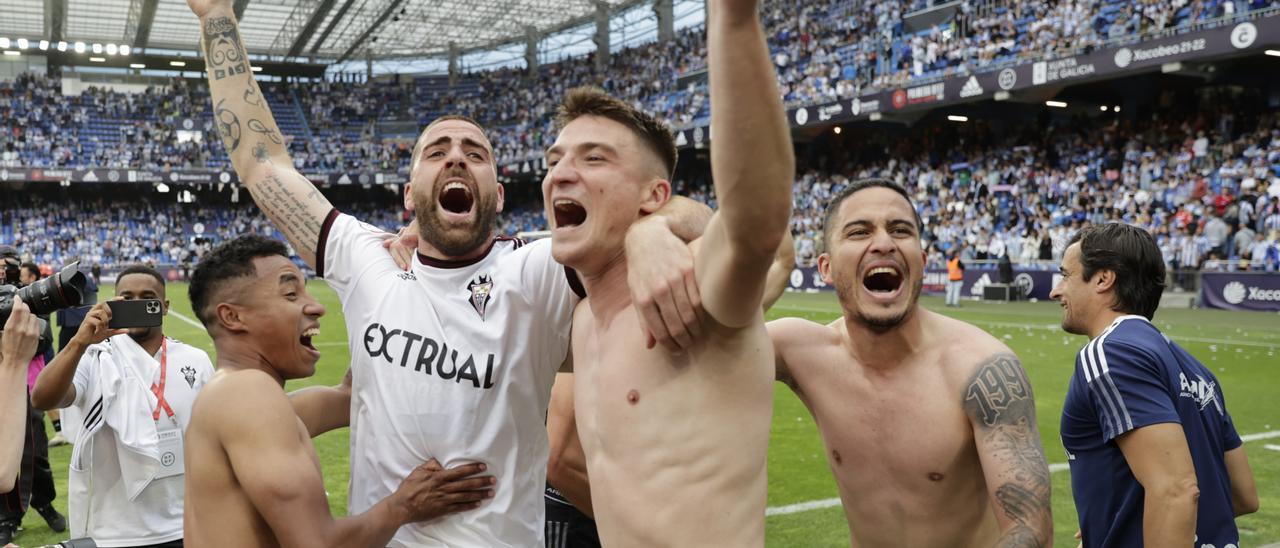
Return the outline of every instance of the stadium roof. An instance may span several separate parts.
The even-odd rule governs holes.
[[[607,5],[611,13],[639,4],[638,0],[235,0],[236,13],[240,15],[242,34],[250,53],[283,56],[312,56],[330,59],[362,59],[367,51],[374,59],[447,55],[452,43],[460,53],[482,50],[513,41],[523,41],[531,31],[544,35],[591,21],[599,3]],[[0,0],[0,38],[95,43],[181,50],[196,50],[199,38],[198,22],[183,0]]]

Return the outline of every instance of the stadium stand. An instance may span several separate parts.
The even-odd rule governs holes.
[[[1121,220],[1147,227],[1157,234],[1170,267],[1280,268],[1280,130],[1274,109],[1252,96],[1250,112],[1223,108],[1165,109],[1134,117],[1103,116],[1059,121],[1020,131],[930,123],[893,137],[838,147],[837,158],[813,163],[797,176],[794,228],[800,265],[810,265],[821,249],[821,205],[852,178],[878,175],[899,181],[918,196],[933,264],[959,241],[979,263],[997,250],[1026,265],[1059,259],[1066,241],[1082,224]],[[1066,55],[1272,10],[1280,1],[1127,2],[1103,0],[1064,2],[964,2],[938,22],[916,29],[905,23],[911,15],[934,8],[924,1],[772,0],[764,3],[765,22],[785,102],[797,106],[856,96],[863,91],[988,70],[1027,59]],[[531,80],[523,67],[463,74],[452,86],[446,76],[397,77],[360,84],[345,82],[286,82],[265,84],[264,91],[298,168],[312,172],[406,171],[416,134],[386,128],[420,128],[441,113],[466,113],[488,126],[499,163],[539,158],[552,139],[555,107],[567,88],[592,84],[632,101],[676,126],[703,123],[709,118],[705,86],[705,36],[700,26],[680,30],[672,41],[627,48],[611,58],[609,71],[596,73],[590,56],[542,65]],[[77,95],[63,96],[58,77],[26,74],[0,84],[0,167],[227,169],[204,82],[182,79],[132,95],[93,87]],[[254,209],[218,197],[194,207],[154,200],[122,202],[115,196],[52,202],[36,195],[0,214],[0,243],[43,242],[28,253],[44,264],[60,264],[74,256],[107,265],[138,261],[183,264],[204,249],[199,242],[270,228]],[[545,227],[536,194],[505,212],[503,232],[516,233]],[[366,199],[348,207],[386,229],[403,225],[390,199],[382,209]],[[705,176],[685,169],[677,189],[710,204],[715,200]],[[85,233],[107,243],[94,251],[85,250]],[[123,220],[128,230],[107,230]],[[197,218],[205,232],[192,233]]]
[[[865,136],[865,142],[845,150],[846,156],[817,163],[796,177],[793,227],[799,264],[810,265],[821,249],[823,205],[851,179],[880,176],[898,181],[917,196],[933,262],[940,265],[941,254],[958,242],[966,242],[974,260],[995,259],[992,249],[1003,249],[1014,262],[1052,264],[1059,259],[1068,239],[1084,224],[1120,220],[1146,227],[1156,234],[1171,268],[1196,268],[1211,260],[1222,267],[1280,270],[1280,128],[1275,110],[1253,112],[1221,109],[1217,111],[1159,112],[1139,120],[1100,116],[998,135],[982,124],[926,124],[903,135]],[[43,248],[25,248],[41,264],[62,264],[74,256],[106,265],[139,261],[183,264],[202,249],[197,240],[219,240],[246,232],[273,233],[267,221],[251,206],[227,203],[224,196],[209,190],[196,205],[169,203],[158,197],[125,200],[104,195],[98,199],[27,197],[21,206],[0,212],[0,243],[42,242]],[[546,228],[532,182],[518,182],[526,195],[511,194],[502,229],[507,235]],[[380,192],[381,199],[354,193],[340,208],[354,212],[391,231],[404,224],[395,193]],[[714,206],[714,196],[705,179],[686,177],[677,182],[677,191]],[[92,250],[85,235],[105,244]]]
[[[914,33],[905,29],[904,15],[924,8],[923,2],[830,0],[818,2],[774,0],[765,3],[765,20],[784,98],[790,106],[853,97],[864,91],[933,80],[943,76],[993,70],[1013,62],[1085,52],[1107,43],[1123,43],[1276,8],[1280,0],[1127,3],[1119,0],[1097,0],[1059,3],[986,1],[962,3],[953,16]],[[264,90],[279,125],[288,137],[300,168],[324,171],[407,168],[413,135],[385,135],[378,126],[415,120],[419,127],[444,112],[467,114],[490,127],[500,163],[535,158],[550,144],[555,106],[566,89],[591,84],[633,101],[674,125],[705,123],[710,116],[705,86],[705,36],[700,26],[681,30],[670,43],[649,43],[612,56],[608,72],[596,74],[590,56],[543,65],[531,81],[522,67],[467,74],[453,87],[444,76],[425,76],[366,84],[330,83],[267,85]],[[94,167],[228,167],[227,159],[217,145],[209,99],[204,83],[178,80],[170,87],[127,96],[94,88],[62,101],[57,79],[28,75],[0,85],[5,132],[0,138],[0,165]],[[194,120],[202,142],[179,142],[174,133],[185,118]]]

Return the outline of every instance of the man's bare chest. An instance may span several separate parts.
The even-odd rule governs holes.
[[[797,379],[803,399],[813,414],[827,449],[827,458],[834,471],[848,478],[876,482],[886,477],[900,478],[907,483],[923,482],[936,483],[960,473],[978,462],[971,428],[962,408],[959,396],[941,376],[923,371],[886,378],[878,374],[865,374],[855,369],[841,371],[833,368],[820,375],[801,376]]]

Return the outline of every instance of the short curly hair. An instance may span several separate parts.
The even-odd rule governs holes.
[[[256,275],[256,270],[252,261],[256,258],[277,255],[288,258],[288,249],[282,242],[256,234],[246,234],[220,244],[204,257],[195,268],[190,281],[188,292],[194,313],[208,329],[214,318],[210,300],[220,287],[229,280]]]

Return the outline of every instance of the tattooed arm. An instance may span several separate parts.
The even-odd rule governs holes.
[[[282,137],[250,67],[230,0],[188,0],[188,5],[200,19],[202,49],[205,56],[216,125],[235,170],[259,207],[290,242],[300,257],[314,269],[322,222],[332,209],[332,205],[309,180],[295,170]]]
[[[1002,534],[996,546],[1026,546],[1037,547],[1048,546],[1052,539],[1049,472],[1037,428],[1033,395],[1022,366],[1014,353],[1001,353],[990,357],[978,367],[966,386],[963,396],[965,410],[970,422],[991,500]]]

